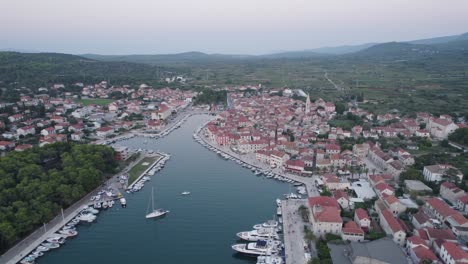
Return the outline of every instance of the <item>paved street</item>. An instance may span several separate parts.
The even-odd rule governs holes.
[[[307,223],[304,223],[301,216],[298,211],[299,205],[307,205],[307,199],[302,199],[298,200],[282,200],[282,211],[284,240],[286,256],[286,264],[305,264],[307,261],[306,257],[305,257],[307,245],[304,239],[304,225]]]

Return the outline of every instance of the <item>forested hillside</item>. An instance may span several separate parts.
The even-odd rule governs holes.
[[[55,143],[41,148],[37,147],[23,152],[12,152],[0,158],[0,252],[4,252],[7,248],[11,246],[19,239],[25,236],[44,223],[50,221],[55,215],[59,213],[61,208],[66,208],[102,183],[106,175],[114,171],[116,165],[113,158],[114,154],[112,149],[106,146],[92,145],[80,145],[68,143]]]
[[[176,70],[171,68],[126,62],[102,62],[73,55],[53,53],[28,53],[6,52],[0,52],[0,86],[15,83],[19,86],[36,87],[45,86],[56,83],[63,83],[68,84],[76,82],[95,83],[105,80],[109,80],[113,83],[118,84],[139,84],[143,83],[154,84],[158,82],[168,74],[175,74],[184,70],[180,69]]]

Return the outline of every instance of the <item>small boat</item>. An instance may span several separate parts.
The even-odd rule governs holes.
[[[125,208],[126,206],[126,199],[123,197],[119,199],[120,202],[122,207]]]
[[[51,237],[45,240],[48,242],[54,244],[61,244],[65,243],[65,238],[61,236],[54,236],[56,237]]]
[[[37,247],[36,250],[37,251],[46,252],[44,251],[49,251],[49,248],[41,245]]]
[[[182,195],[190,195],[191,193],[187,191],[185,191],[180,194]]]
[[[79,233],[75,230],[69,229],[62,229],[64,230],[60,230],[59,233],[68,237],[72,237],[77,235]]]
[[[94,203],[93,207],[96,209],[102,208],[101,207],[101,203],[99,202],[95,203]]]
[[[52,243],[48,242],[50,243],[43,243],[40,245],[49,249],[55,249],[60,247],[60,244],[56,243]]]
[[[105,201],[102,203],[102,207],[103,209],[107,209],[108,207],[108,203],[109,202]]]
[[[279,208],[281,205],[281,200],[280,199],[276,199],[276,203]]]

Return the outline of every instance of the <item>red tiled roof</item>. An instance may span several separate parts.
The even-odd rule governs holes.
[[[378,184],[374,187],[377,189],[381,192],[385,191],[383,190],[388,190],[392,192],[394,192],[394,188],[389,185],[386,183],[383,182]]]
[[[389,226],[392,230],[394,233],[399,231],[403,231],[403,229],[401,226],[390,211],[386,209],[381,212],[383,217],[384,217]]]
[[[437,198],[432,198],[428,200],[425,202],[429,205],[441,215],[445,218],[452,215],[457,213],[454,209],[450,208],[446,203],[441,200]]]
[[[423,260],[430,260],[437,261],[438,259],[437,257],[432,250],[427,248],[423,246],[419,246],[414,248],[413,247],[413,251],[416,256],[422,261]]]
[[[383,199],[390,205],[395,203],[400,201],[397,199],[399,198],[394,197],[396,196],[390,195],[385,195]]]
[[[369,219],[370,221],[370,219],[367,213],[364,209],[360,208],[359,208],[355,210],[355,214],[359,220],[365,219]]]
[[[429,228],[424,229],[426,230],[429,239],[435,239],[454,240],[456,240],[456,238],[454,234],[448,229],[441,229]]]
[[[407,237],[407,241],[411,243],[411,244],[415,246],[419,246],[422,245],[427,247],[426,241],[421,238],[421,237],[416,236],[412,236],[408,238]]]
[[[327,222],[338,223],[342,223],[342,221],[339,210],[333,207],[324,206],[326,207],[322,207],[322,211],[315,214],[316,219],[320,222]]]
[[[336,190],[333,194],[334,197],[337,201],[340,198],[346,198],[344,199],[349,200],[349,198],[347,194],[347,193],[342,190]]]
[[[318,197],[309,197],[308,202],[309,200],[309,205],[312,207],[318,205],[322,207],[335,207],[336,209],[340,209],[340,207],[337,201],[333,198],[326,196],[320,196]]]
[[[356,234],[363,235],[366,233],[353,221],[348,221],[344,226],[342,230],[343,233],[348,234]]]
[[[464,251],[458,246],[454,243],[450,242],[444,242],[442,245],[442,246],[447,252],[455,261],[464,259],[468,259],[468,253]]]

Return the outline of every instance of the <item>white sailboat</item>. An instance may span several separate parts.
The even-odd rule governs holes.
[[[154,209],[154,188],[152,188],[151,198],[152,210],[153,211],[149,212],[150,206],[149,202],[148,205],[146,217],[147,219],[159,217],[166,215],[169,211],[168,210],[158,209]]]

